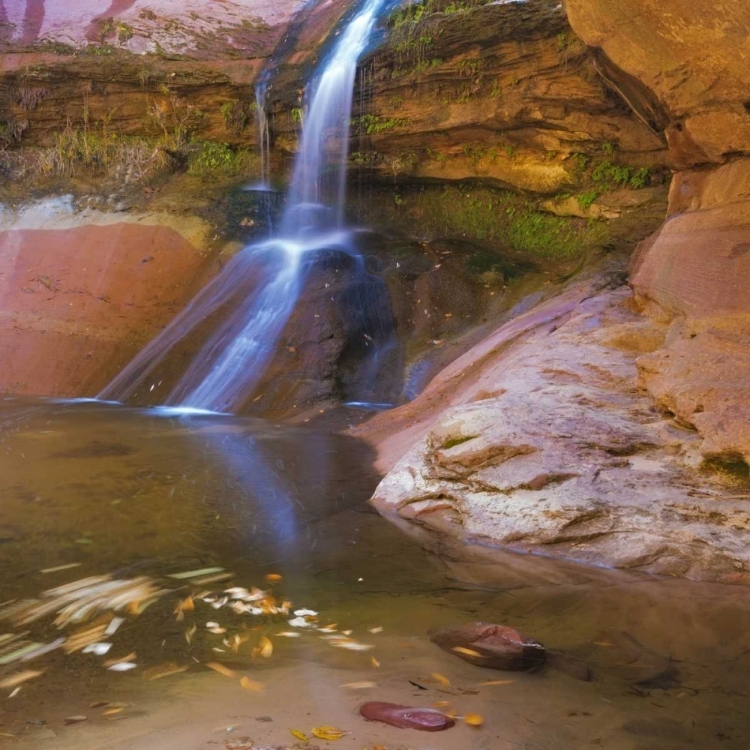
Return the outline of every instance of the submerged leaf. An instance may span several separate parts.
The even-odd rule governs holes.
[[[209,662],[204,665],[224,676],[231,678],[236,678],[237,674],[229,668],[219,663],[213,662]]]
[[[260,656],[264,658],[270,658],[273,653],[273,645],[271,641],[266,636],[262,636],[259,643],[258,651]]]
[[[252,692],[261,692],[265,689],[263,684],[249,679],[249,678],[245,676],[240,679],[240,685],[245,689]]]
[[[292,729],[290,731],[293,736],[303,742],[308,743],[309,741],[309,737],[301,731]]]
[[[467,725],[475,727],[481,727],[484,723],[484,718],[478,714],[471,713],[464,716],[464,721]]]
[[[332,741],[341,739],[348,733],[335,727],[328,725],[317,727],[312,728],[312,734],[316,737],[320,739]]]

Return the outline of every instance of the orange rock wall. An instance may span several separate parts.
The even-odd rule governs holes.
[[[0,391],[57,396],[94,395],[191,298],[202,275],[208,271],[209,261],[199,250],[172,228],[120,223],[106,226],[86,225],[62,230],[15,230],[0,232],[0,363]]]

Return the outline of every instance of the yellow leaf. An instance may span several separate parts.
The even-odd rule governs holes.
[[[227,667],[219,663],[213,662],[209,662],[204,665],[224,676],[231,678],[236,678],[237,676],[235,672]]]
[[[261,657],[266,658],[270,658],[273,653],[273,645],[271,641],[266,636],[262,636],[259,643],[259,653]]]
[[[306,743],[309,742],[309,739],[307,735],[306,735],[302,732],[298,730],[290,730],[291,734],[296,738]]]
[[[471,656],[477,658],[482,658],[482,654],[474,650],[458,646],[460,647],[454,647],[452,650],[457,653],[466,655]]]
[[[250,680],[248,677],[245,676],[240,679],[240,685],[245,689],[254,692],[262,692],[264,688],[263,684],[255,681]]]
[[[514,684],[516,680],[490,680],[479,683],[480,686],[488,686],[503,685]]]
[[[471,713],[464,716],[464,721],[467,725],[475,727],[481,727],[484,723],[484,718],[480,715]]]
[[[344,737],[347,733],[335,727],[327,725],[318,727],[314,727],[311,734],[320,739],[333,741],[334,740],[338,740]]]
[[[442,674],[436,673],[432,673],[432,678],[444,686],[450,686],[450,680]]]

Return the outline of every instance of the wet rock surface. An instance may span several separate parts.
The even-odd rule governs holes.
[[[504,326],[440,374],[418,400],[361,428],[380,444],[381,460],[387,461],[406,440],[419,440],[382,481],[372,501],[382,512],[395,518],[427,544],[455,559],[471,555],[449,540],[474,543],[483,555],[495,547],[659,574],[732,582],[745,580],[750,562],[745,539],[750,518],[741,497],[713,477],[694,471],[701,463],[699,436],[657,411],[637,385],[636,357],[660,346],[665,331],[635,313],[631,293],[615,275],[606,276],[573,283],[567,292]]]
[[[513,627],[479,622],[465,624],[460,627],[435,629],[429,633],[430,640],[441,648],[472,664],[490,669],[515,671],[539,668],[545,661],[545,648],[541,643],[522,634]]]
[[[435,709],[410,707],[397,704],[380,702],[367,702],[360,707],[360,713],[366,720],[381,722],[401,728],[432,732],[442,731],[455,726],[455,721]]]

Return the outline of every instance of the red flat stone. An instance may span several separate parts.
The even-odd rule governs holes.
[[[410,707],[396,704],[381,702],[367,702],[360,707],[360,713],[366,720],[382,722],[400,728],[414,729],[422,731],[436,732],[451,728],[455,725],[455,721],[435,709]]]

